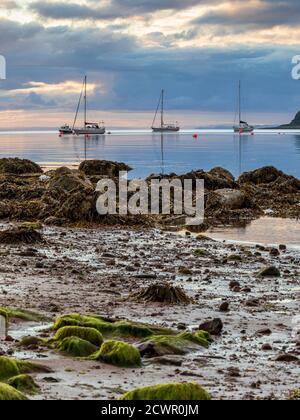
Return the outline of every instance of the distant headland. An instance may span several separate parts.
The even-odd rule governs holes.
[[[294,119],[288,124],[281,125],[278,127],[273,128],[275,129],[300,129],[300,110],[296,115]]]

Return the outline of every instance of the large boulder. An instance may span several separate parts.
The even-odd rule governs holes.
[[[84,175],[77,171],[73,171],[65,167],[61,167],[55,171],[51,180],[49,183],[49,190],[56,190],[64,192],[72,192],[75,190],[93,190],[93,185]]]
[[[206,207],[212,207],[223,208],[229,210],[236,210],[245,208],[247,205],[247,200],[245,194],[239,190],[231,189],[220,189],[210,193],[208,197]]]
[[[102,160],[88,160],[81,163],[79,167],[80,171],[89,176],[103,176],[118,177],[120,171],[129,171],[133,169],[124,163],[115,162]]]
[[[12,158],[4,158],[0,159],[0,173],[6,173],[19,175],[26,174],[32,174],[41,173],[43,172],[41,167],[37,164],[31,161],[26,159]]]
[[[251,172],[246,172],[242,174],[238,180],[239,184],[246,184],[251,183],[256,185],[265,184],[269,184],[274,182],[280,177],[285,176],[283,175],[285,174],[274,167],[270,166],[268,167],[264,167]]]

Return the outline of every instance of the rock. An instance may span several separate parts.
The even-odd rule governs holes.
[[[56,190],[66,192],[72,192],[79,189],[82,190],[93,190],[93,184],[83,175],[76,171],[73,171],[67,168],[63,167],[57,169],[54,174],[49,184],[49,190]]]
[[[229,287],[231,290],[236,288],[240,288],[241,286],[239,282],[234,280],[229,283]]]
[[[273,183],[275,181],[280,177],[285,174],[281,171],[278,170],[274,167],[270,166],[268,167],[264,167],[251,172],[247,172],[242,174],[239,179],[238,181],[240,185],[243,184],[247,184],[251,183],[256,185]]]
[[[229,303],[227,302],[223,302],[220,306],[219,310],[221,311],[219,312],[228,312],[229,310]]]
[[[262,269],[258,274],[258,276],[263,277],[280,277],[281,275],[279,269],[273,266],[269,266]]]
[[[19,243],[31,244],[36,243],[43,242],[43,237],[41,233],[33,229],[25,227],[19,226],[21,227],[15,227],[2,231],[0,231],[0,243],[5,244],[21,244]]]
[[[207,332],[211,335],[212,335],[216,336],[221,335],[223,328],[223,324],[222,320],[217,318],[203,323],[199,326],[199,330],[202,330]]]
[[[270,255],[275,257],[280,256],[280,253],[278,249],[276,248],[272,248],[270,251]]]
[[[233,367],[229,367],[227,370],[229,376],[235,378],[237,378],[241,376],[241,374],[239,368]]]
[[[287,246],[283,244],[281,244],[280,243],[279,248],[281,251],[286,251],[287,250]]]
[[[275,361],[280,362],[289,362],[287,363],[294,362],[299,362],[299,358],[297,356],[290,354],[282,354],[278,356]]]
[[[229,182],[234,182],[235,180],[234,176],[227,170],[221,167],[216,167],[214,168],[207,173],[215,177],[222,178],[228,181]]]
[[[3,158],[1,159],[0,160],[0,173],[7,173],[19,175],[26,174],[32,174],[41,173],[43,172],[40,166],[33,162],[29,160],[16,158]]]
[[[215,207],[224,209],[235,210],[241,209],[246,207],[246,197],[243,192],[239,190],[227,189],[220,189],[213,192],[209,194],[206,205],[207,208],[213,208]]]
[[[103,343],[98,353],[96,353],[90,357],[93,360],[97,360],[109,364],[120,367],[128,368],[139,367],[141,366],[141,356],[139,350],[134,346],[130,344],[123,342],[111,340]]]
[[[256,332],[256,335],[261,336],[271,335],[272,333],[272,331],[270,329],[266,328],[267,329],[262,329]]]
[[[210,395],[198,384],[194,383],[182,382],[184,383],[177,383],[149,386],[142,388],[138,388],[125,394],[121,398],[121,400],[131,400],[136,401],[140,400],[145,401],[186,401],[207,401],[211,399]]]
[[[273,349],[271,345],[269,344],[265,344],[261,347],[262,351],[272,351]]]
[[[185,292],[182,288],[173,286],[167,283],[155,283],[144,289],[138,292],[131,295],[131,298],[135,300],[147,302],[155,302],[167,304],[189,304],[193,302],[193,301]]]
[[[127,171],[127,172],[133,169],[124,163],[121,163],[109,161],[101,160],[88,160],[81,163],[78,169],[83,172],[87,175],[92,176],[98,175],[101,176],[118,177],[120,171]]]

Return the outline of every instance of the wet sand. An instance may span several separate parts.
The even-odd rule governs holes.
[[[33,398],[40,399],[116,399],[124,392],[138,386],[181,381],[194,381],[204,386],[211,394],[214,399],[287,399],[290,391],[300,389],[299,362],[275,362],[279,354],[292,352],[296,357],[300,355],[299,343],[300,337],[294,334],[292,320],[299,312],[300,285],[299,252],[289,248],[278,256],[271,256],[268,249],[262,250],[252,246],[222,243],[155,230],[133,230],[107,229],[87,230],[46,227],[43,232],[46,240],[45,244],[32,247],[0,245],[2,259],[0,269],[0,306],[16,307],[38,311],[54,319],[60,315],[68,313],[94,314],[155,324],[175,328],[197,328],[199,324],[211,318],[221,318],[224,324],[223,335],[214,338],[214,342],[209,349],[183,356],[172,356],[174,365],[158,365],[147,359],[141,369],[122,369],[96,362],[77,360],[46,350],[20,353],[16,342],[0,342],[0,349],[17,357],[39,360],[53,369],[53,373],[33,375],[42,392]],[[195,304],[186,306],[167,306],[159,304],[139,303],[129,300],[128,295],[157,280],[164,280],[183,287],[189,295],[195,299]],[[19,321],[10,325],[9,335],[17,340],[24,336],[40,333],[31,328],[49,326],[49,322],[29,323]],[[272,265],[278,267],[281,272],[281,278],[259,278],[257,274],[261,268]],[[230,304],[230,312],[220,312],[219,307],[224,300]],[[232,254],[241,256],[241,261],[226,262],[226,258]],[[233,279],[240,283],[240,289],[234,291],[228,286]],[[179,267],[189,268],[191,274],[183,276],[178,273]],[[206,251],[205,255],[195,257],[194,250],[199,248]],[[264,344],[270,344],[272,349],[268,351],[261,350]],[[267,336],[256,332],[267,329],[271,330]]]

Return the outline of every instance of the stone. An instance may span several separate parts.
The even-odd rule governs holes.
[[[262,269],[258,274],[258,276],[263,277],[280,277],[281,275],[280,270],[274,266],[270,266]]]
[[[229,310],[229,306],[230,306],[228,302],[223,302],[220,306],[219,310],[221,311],[219,312],[228,312]]]
[[[199,329],[207,332],[212,335],[217,336],[221,335],[221,334],[223,330],[223,323],[221,319],[217,318],[217,319],[210,320],[200,324]]]

